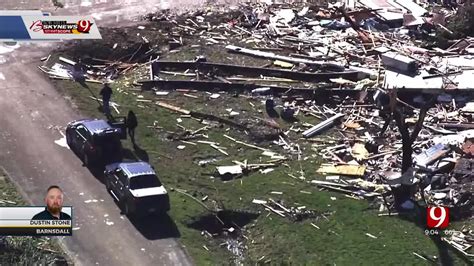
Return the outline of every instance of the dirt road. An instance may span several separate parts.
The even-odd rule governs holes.
[[[71,106],[70,102],[58,94],[46,76],[37,69],[41,57],[48,54],[52,44],[20,44],[19,48],[0,45],[0,165],[4,166],[12,178],[21,188],[28,201],[35,205],[42,205],[46,187],[55,184],[61,186],[65,192],[65,205],[72,205],[74,209],[74,227],[73,236],[60,239],[77,265],[191,265],[190,259],[177,241],[180,234],[171,218],[156,218],[139,221],[131,221],[126,217],[120,215],[118,207],[107,193],[103,184],[86,169],[72,152],[54,142],[62,139],[61,130],[68,122],[81,117]],[[62,14],[79,11],[84,15],[94,12],[100,14],[101,8],[105,10],[100,19],[112,23],[118,18],[123,21],[126,17],[130,17],[129,11],[135,10],[133,14],[155,1],[127,1],[137,2],[134,9],[129,6],[123,6],[117,0],[112,4],[100,7],[92,5],[75,6],[71,4],[67,10],[61,10]],[[42,0],[35,6],[33,1],[26,7],[16,1],[2,1],[1,9],[14,8],[47,9]]]

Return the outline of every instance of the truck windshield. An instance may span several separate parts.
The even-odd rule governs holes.
[[[140,189],[154,187],[158,187],[162,185],[156,175],[142,175],[142,176],[138,176],[130,178],[130,189],[134,190],[136,189]]]

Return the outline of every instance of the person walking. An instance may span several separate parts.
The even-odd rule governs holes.
[[[100,94],[102,97],[103,106],[103,110],[107,117],[110,117],[110,108],[109,104],[111,96],[113,93],[111,87],[107,84],[109,83],[104,83],[104,87],[101,89]]]
[[[127,125],[128,133],[131,139],[131,141],[134,147],[136,146],[135,139],[135,130],[138,125],[138,123],[137,118],[135,114],[131,109],[128,113],[126,124]]]
[[[81,83],[85,82],[86,79],[85,74],[86,70],[86,66],[83,64],[81,59],[78,59],[76,63],[73,67],[74,71],[73,74],[75,81]]]

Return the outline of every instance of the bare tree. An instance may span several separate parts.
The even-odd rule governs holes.
[[[401,106],[398,97],[396,88],[390,92],[390,106],[391,114],[388,119],[394,118],[402,138],[402,165],[401,169],[402,175],[406,174],[413,166],[413,144],[416,140],[422,128],[427,112],[433,105],[435,101],[435,97],[431,97],[420,109],[418,119],[413,129],[410,134],[409,127],[405,121],[405,113],[404,111],[406,107]],[[416,190],[414,185],[409,185],[402,183],[400,187],[392,188],[397,206],[413,196]]]

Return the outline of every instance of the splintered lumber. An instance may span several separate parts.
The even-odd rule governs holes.
[[[311,225],[317,229],[320,229],[320,227],[319,227],[313,223],[310,223]]]
[[[374,239],[377,239],[377,237],[369,233],[365,233],[365,235],[368,235],[366,236],[370,237]]]
[[[210,208],[205,204],[201,202],[201,201],[185,191],[186,190],[178,189],[178,188],[174,190],[179,193],[180,193],[189,197],[205,208],[207,210],[210,212],[214,212],[216,211]]]
[[[336,114],[330,118],[322,122],[303,132],[303,136],[306,138],[308,138],[318,133],[322,130],[323,130],[329,126],[330,126],[338,119],[344,116],[344,114],[339,113],[337,114]]]
[[[413,255],[414,255],[426,261],[428,261],[426,258],[421,255],[417,254],[419,253],[413,252],[412,251]]]
[[[275,209],[271,207],[266,204],[261,204],[261,205],[275,213],[282,217],[286,217],[282,212],[282,211],[275,210]]]
[[[357,195],[357,193],[353,191],[345,189],[341,189],[341,188],[334,187],[327,185],[317,185],[320,187],[328,189],[339,192],[347,193],[350,194]]]
[[[214,144],[210,144],[210,146],[223,154],[227,156],[230,155],[222,149],[216,145]]]
[[[185,93],[183,95],[190,98],[198,99],[200,97],[197,96]]]
[[[459,124],[451,123],[438,123],[437,125],[445,128],[462,129],[474,129],[474,123],[463,123]]]
[[[276,205],[282,209],[286,212],[290,213],[290,210],[285,207],[282,205],[278,203],[272,199],[269,199],[272,203]]]
[[[189,69],[198,71],[204,73],[212,72],[216,69],[218,69],[220,73],[224,73],[228,75],[242,75],[246,77],[259,77],[263,76],[283,78],[293,80],[313,82],[318,81],[328,81],[333,78],[343,78],[354,81],[358,80],[359,71],[329,72],[317,73],[301,72],[288,70],[284,70],[272,68],[266,68],[245,66],[225,64],[205,62],[196,62],[192,61],[188,62],[162,61],[156,61],[152,63],[151,70],[156,77],[161,73],[167,74],[168,72],[163,70],[185,71]],[[172,74],[176,74],[173,71]]]
[[[74,65],[77,63],[73,61],[63,57],[59,57],[59,60],[66,63],[74,66]]]
[[[318,173],[331,174],[345,175],[354,176],[364,176],[365,171],[366,167],[365,166],[351,165],[336,165],[338,166],[332,165],[322,165],[317,171]]]
[[[195,77],[197,75],[194,73],[186,73],[176,72],[166,71],[160,70],[160,73],[168,75],[179,76]]]
[[[152,100],[144,99],[136,99],[137,102],[143,102],[148,103],[152,102]]]
[[[48,57],[44,57],[39,60],[46,62],[47,62],[51,56],[51,55],[46,56]]]
[[[223,136],[235,142],[236,143],[252,148],[264,151],[268,151],[268,149],[266,149],[250,144],[244,143],[246,142],[239,141],[229,136],[224,134]]]
[[[394,151],[390,151],[377,154],[371,156],[366,159],[369,160],[370,160],[385,156],[386,155],[392,154],[395,153],[401,152],[400,150],[396,150]]]
[[[379,217],[384,216],[395,216],[400,215],[398,213],[394,212],[392,213],[384,213],[378,214]]]
[[[474,254],[473,254],[466,252],[471,246],[469,245],[466,246],[455,242],[455,241],[447,239],[448,238],[443,237],[442,240],[460,252],[464,255],[468,257],[474,258]]]
[[[332,182],[323,181],[317,180],[312,180],[311,182],[312,184],[321,185],[327,185],[341,187],[349,187],[349,185],[336,183]]]
[[[301,81],[295,80],[282,78],[270,77],[262,76],[264,77],[258,78],[239,77],[231,77],[227,78],[227,80],[232,81],[240,81],[255,82],[253,81],[262,82],[278,82],[297,83]]]
[[[188,115],[192,113],[191,112],[185,109],[183,109],[179,107],[174,106],[163,102],[157,102],[157,105],[164,108]]]
[[[251,91],[255,89],[262,88],[262,84],[246,83],[229,83],[217,81],[197,80],[140,80],[135,83],[136,85],[145,87],[145,88],[154,86],[164,90],[166,89],[170,90],[173,89],[177,89],[185,87],[191,89],[203,91],[207,91],[215,89],[224,90],[232,90]],[[342,89],[336,88],[331,84],[317,84],[309,88],[303,87],[276,86],[274,85],[265,85],[264,87],[270,88],[270,93],[283,93],[288,92],[297,93],[308,92],[312,92],[316,89],[326,89],[334,91],[338,91]]]
[[[248,130],[247,126],[237,123],[228,119],[222,118],[214,115],[201,113],[200,112],[196,112],[192,111],[194,112],[190,112],[191,116],[196,117],[194,118],[205,119],[215,121],[237,128],[241,130]]]
[[[219,144],[215,142],[206,141],[198,140],[197,142],[202,144],[217,145]]]
[[[267,201],[263,200],[254,199],[252,202],[252,203],[257,204],[267,204]]]
[[[319,61],[315,61],[306,59],[290,57],[286,56],[278,55],[274,53],[270,52],[265,52],[257,50],[249,49],[232,45],[226,45],[226,49],[232,52],[263,58],[267,59],[278,60],[297,64],[304,63],[302,64],[321,66],[329,67],[336,70],[340,71],[344,71],[345,67],[342,65],[334,63],[330,63]]]
[[[169,109],[178,112],[182,113],[186,115],[190,115],[195,118],[201,119],[205,119],[219,122],[237,128],[241,130],[248,130],[247,126],[240,124],[228,119],[223,118],[210,114],[206,114],[199,112],[190,111],[162,102],[158,101],[160,102],[155,103],[161,107]],[[156,81],[151,81],[154,82]]]

